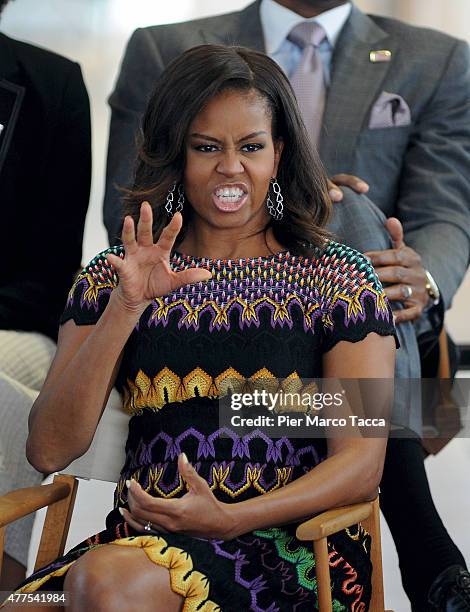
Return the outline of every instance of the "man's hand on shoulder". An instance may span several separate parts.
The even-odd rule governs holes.
[[[341,187],[348,187],[358,194],[366,194],[369,190],[369,185],[359,177],[349,174],[341,173],[335,175],[328,180],[328,188],[330,197],[333,203],[337,203],[343,201],[344,194]]]
[[[392,301],[399,301],[404,303],[405,308],[395,312],[395,320],[396,324],[406,321],[413,321],[419,318],[429,303],[429,296],[427,288],[427,280],[426,271],[422,264],[420,255],[410,247],[406,245],[403,239],[403,227],[399,220],[393,217],[386,220],[386,228],[390,235],[394,248],[380,251],[372,251],[364,254],[370,259],[381,282],[389,285],[385,289],[386,296]]]

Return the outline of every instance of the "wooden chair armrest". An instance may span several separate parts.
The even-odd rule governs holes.
[[[365,502],[342,507],[326,511],[306,521],[299,525],[296,531],[297,538],[302,541],[318,541],[366,519],[371,515],[373,508],[373,502]]]
[[[70,485],[62,482],[55,482],[51,484],[32,487],[15,490],[0,497],[0,528],[1,528],[18,519],[22,518],[39,509],[52,504],[67,497],[70,493],[71,489]]]

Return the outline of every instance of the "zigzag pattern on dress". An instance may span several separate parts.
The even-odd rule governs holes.
[[[170,315],[174,313],[179,315],[178,327],[198,329],[201,316],[208,312],[212,315],[209,330],[230,329],[230,316],[233,311],[238,311],[238,327],[260,325],[259,314],[264,307],[271,311],[271,326],[292,326],[293,308],[299,308],[304,320],[304,329],[314,331],[315,320],[320,317],[327,326],[332,327],[332,312],[337,306],[344,309],[345,324],[365,317],[364,300],[368,297],[374,301],[376,319],[388,320],[389,314],[381,285],[370,264],[359,252],[330,240],[322,255],[312,259],[283,252],[267,257],[233,260],[198,258],[174,253],[170,263],[174,271],[197,267],[209,268],[213,276],[209,281],[181,287],[170,294],[153,300],[150,321],[156,325],[167,325]],[[69,294],[68,304],[73,303],[75,288],[82,286],[80,307],[98,310],[100,297],[109,294],[118,282],[118,278],[105,256],[109,253],[124,257],[123,246],[107,249],[94,258],[87,267],[82,270]]]

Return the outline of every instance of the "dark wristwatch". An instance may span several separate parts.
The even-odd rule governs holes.
[[[429,271],[425,269],[426,279],[426,289],[428,293],[429,297],[429,306],[436,306],[440,301],[440,292],[438,287],[434,279]]]

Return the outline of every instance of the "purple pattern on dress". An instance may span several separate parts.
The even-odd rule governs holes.
[[[368,289],[364,289],[361,293],[359,299],[362,309],[361,311],[357,310],[357,314],[353,313],[348,317],[348,313],[349,303],[339,297],[334,307],[342,306],[344,313],[344,317],[343,321],[346,328],[351,322],[355,324],[359,321],[365,322],[367,316],[367,312],[365,306],[365,301],[366,297],[371,298],[374,304],[374,312],[376,320],[383,320],[388,322],[390,319],[390,311],[386,308],[379,308],[379,304],[377,295]]]
[[[254,326],[260,328],[260,311],[265,308],[269,309],[271,316],[271,327],[275,328],[278,324],[281,328],[285,325],[292,329],[293,325],[293,308],[297,307],[303,315],[304,321],[304,331],[313,331],[315,321],[322,313],[316,302],[315,292],[311,291],[302,298],[294,293],[285,294],[281,288],[280,294],[263,293],[259,290],[250,295],[231,296],[222,303],[212,300],[208,296],[204,295],[206,303],[193,307],[192,300],[180,294],[158,299],[152,302],[153,311],[148,321],[148,326],[162,324],[165,328],[169,322],[169,317],[174,313],[179,313],[178,328],[192,329],[197,332],[200,327],[200,321],[204,314],[209,313],[211,318],[208,328],[210,332],[223,329],[230,330],[230,318],[233,311],[238,311],[239,328]],[[246,316],[247,306],[251,314]],[[312,307],[314,311],[306,315]],[[188,302],[180,303],[184,299]]]
[[[112,291],[112,287],[108,287],[100,286],[95,299],[85,299],[86,291],[90,290],[91,285],[87,277],[80,277],[77,280],[74,286],[75,291],[81,287],[80,300],[80,306],[83,310],[85,307],[89,310],[93,308],[97,313],[100,309],[100,300],[106,295],[110,295]],[[76,297],[75,292],[70,292],[67,302],[67,306],[73,306]]]
[[[266,443],[266,461],[282,462],[282,448],[285,447],[287,454],[285,461],[293,465],[299,465],[298,455],[311,451],[316,464],[321,460],[313,444],[302,449],[295,451],[294,447],[287,436],[277,439],[270,438],[263,430],[256,429],[247,434],[240,436],[234,431],[227,427],[221,427],[207,436],[194,427],[190,427],[175,438],[161,430],[150,442],[145,443],[141,440],[135,451],[129,450],[127,454],[126,463],[130,468],[136,468],[152,463],[152,451],[157,442],[161,440],[167,444],[165,459],[175,460],[182,451],[181,446],[183,441],[193,436],[198,442],[197,459],[202,458],[206,459],[209,455],[215,458],[214,442],[220,437],[228,437],[232,439],[232,458],[250,458],[249,443],[261,439]]]
[[[251,603],[250,608],[254,612],[279,612],[279,607],[273,603],[267,608],[261,608],[257,602],[258,594],[268,588],[267,581],[260,575],[251,580],[245,580],[242,576],[242,568],[250,563],[239,549],[235,553],[231,553],[223,549],[224,540],[217,540],[213,539],[209,541],[213,548],[215,553],[220,556],[230,560],[234,562],[234,577],[235,581],[250,592]]]
[[[219,474],[224,486],[235,495],[254,487],[248,474],[249,470],[256,475],[256,482],[266,492],[279,485],[285,485],[293,479],[295,469],[304,466],[301,472],[306,473],[323,460],[314,445],[305,440],[305,445],[299,448],[294,446],[289,438],[272,439],[260,429],[241,436],[227,427],[220,428],[206,436],[195,428],[191,427],[175,437],[163,431],[159,432],[148,444],[141,439],[134,452],[129,449],[126,456],[125,469],[121,472],[120,484],[139,473],[139,482],[144,488],[159,489],[165,495],[177,494],[181,489],[181,483],[175,465],[178,455],[183,451],[183,442],[193,437],[199,442],[195,458],[190,458],[196,470],[206,478],[210,486],[218,486],[215,474]],[[216,461],[215,441],[223,437],[231,438],[232,446],[232,460]],[[250,443],[265,443],[265,462],[250,462]],[[165,460],[156,462],[152,459],[157,442],[163,442],[167,448],[159,450],[159,456],[164,456]],[[240,469],[243,464],[243,476],[234,482],[231,477],[235,466]],[[170,482],[166,482],[166,474],[172,474]],[[266,479],[268,469],[271,477]],[[210,456],[214,461],[207,461]],[[221,476],[228,469],[228,474]]]
[[[243,568],[251,563],[247,558],[247,553],[242,553],[240,549],[232,553],[225,550],[223,540],[210,539],[208,540],[214,551],[218,555],[234,562],[234,580],[239,584],[250,592],[251,604],[250,610],[261,612],[271,612],[280,611],[277,605],[273,602],[268,608],[259,606],[258,600],[258,594],[270,587],[262,574],[251,580],[245,580],[242,575]],[[297,602],[293,610],[307,602],[312,603],[312,592],[300,586],[296,583],[296,574],[295,565],[290,565],[279,558],[275,559],[275,565],[268,564],[267,557],[272,557],[273,551],[269,544],[258,537],[253,536],[250,543],[248,533],[243,539],[242,546],[249,547],[257,547],[260,551],[259,555],[262,562],[262,567],[268,570],[268,575],[274,571],[277,576],[281,576],[282,587],[280,592],[294,594],[285,588],[286,584],[292,581],[296,588],[295,591]]]

